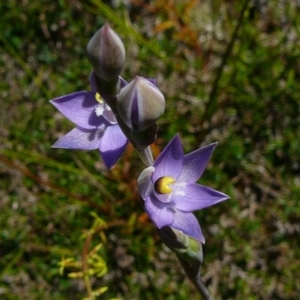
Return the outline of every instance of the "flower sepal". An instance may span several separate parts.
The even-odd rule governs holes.
[[[191,265],[199,265],[199,268],[203,260],[203,256],[202,245],[200,241],[196,240],[185,234],[182,231],[169,226],[166,226],[160,229],[157,229],[159,235],[164,244],[179,256]]]

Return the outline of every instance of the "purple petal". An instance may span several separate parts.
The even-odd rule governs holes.
[[[59,139],[52,147],[55,148],[59,148],[79,150],[93,150],[99,148],[100,140],[102,136],[104,129],[104,124],[101,129],[95,130],[88,130],[80,128],[75,128]]]
[[[165,226],[169,226],[173,222],[174,218],[173,214],[174,214],[168,207],[168,206],[164,204],[159,201],[153,196],[150,196],[146,198],[145,205],[145,209],[151,220],[152,220],[156,227],[161,228]]]
[[[169,143],[162,152],[154,163],[155,171],[153,175],[153,180],[154,182],[161,177],[168,176],[172,177],[176,180],[180,174],[182,169],[183,159],[184,158],[183,151],[180,139],[177,134]]]
[[[128,84],[126,80],[121,77],[119,77],[120,83],[120,89],[121,89],[127,85]]]
[[[146,78],[147,80],[155,86],[157,85],[157,80],[154,78]]]
[[[112,125],[107,127],[102,138],[100,142],[99,150],[102,158],[107,168],[110,169],[116,162],[122,154],[124,151],[127,145],[128,141],[118,125]]]
[[[181,231],[189,236],[198,240],[204,244],[205,243],[205,239],[201,230],[200,226],[196,217],[191,213],[187,213],[176,210],[175,214],[174,215],[174,220],[171,226]]]
[[[166,204],[170,202],[171,200],[172,194],[168,193],[170,194],[161,194],[156,191],[154,187],[154,183],[152,181],[153,187],[153,193],[157,199],[161,202]]]
[[[177,182],[181,182],[194,183],[200,178],[204,171],[208,163],[210,157],[213,151],[217,144],[218,143],[215,143],[208,145],[188,154],[184,156],[184,159],[182,171],[178,179],[177,178]]]
[[[83,92],[77,92],[54,99],[50,101],[62,114],[75,124],[80,127],[86,129],[96,129],[103,124],[103,117],[97,117],[95,113],[95,107],[98,103],[95,98],[95,93],[91,92],[81,91]]]
[[[215,190],[208,187],[197,184],[189,184],[185,185],[177,184],[173,187],[172,200],[172,204],[178,209],[182,211],[189,212],[202,209],[213,205],[228,199],[230,198],[227,195]]]
[[[117,122],[116,118],[114,114],[107,104],[104,105],[105,109],[103,112],[103,116],[109,123],[113,125],[116,124],[117,124]]]

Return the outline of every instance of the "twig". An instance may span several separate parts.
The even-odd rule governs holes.
[[[223,56],[222,55],[222,60],[220,65],[217,70],[217,73],[215,79],[213,83],[213,86],[209,96],[209,100],[208,101],[204,112],[200,121],[200,128],[203,128],[203,125],[205,121],[209,121],[212,116],[215,107],[217,102],[217,97],[216,97],[218,89],[219,82],[223,72],[225,66],[232,50],[235,41],[237,37],[238,32],[243,22],[244,16],[250,0],[245,0],[244,4],[241,11],[239,19],[233,33],[230,41]]]
[[[32,179],[35,182],[39,185],[48,187],[61,193],[67,196],[68,197],[75,199],[83,203],[87,204],[91,207],[95,209],[99,212],[102,212],[107,213],[108,208],[97,204],[97,203],[88,198],[80,196],[71,192],[66,189],[62,188],[58,186],[52,182],[47,180],[45,180],[34,174],[25,166],[18,163],[12,161],[2,155],[0,155],[0,160],[8,166],[20,172],[25,176]]]
[[[92,300],[93,298],[92,289],[91,284],[89,278],[89,270],[88,261],[87,263],[89,249],[92,239],[92,235],[89,235],[86,239],[86,241],[85,241],[82,253],[82,264],[84,280],[88,295]]]

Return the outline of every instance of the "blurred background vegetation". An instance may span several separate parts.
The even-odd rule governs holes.
[[[85,48],[92,35],[106,22],[120,35],[127,49],[127,62],[122,76],[129,81],[136,75],[156,78],[167,102],[167,110],[159,125],[158,139],[152,148],[156,156],[172,137],[179,131],[186,153],[214,141],[220,142],[200,182],[230,195],[231,199],[214,207],[196,213],[205,235],[203,278],[214,299],[300,299],[300,204],[300,149],[299,145],[300,127],[299,90],[300,68],[300,5],[298,0],[241,1],[209,0],[131,0],[126,1],[74,0],[43,1],[31,0],[9,0],[0,3],[0,94],[1,98],[0,121],[0,298],[5,300],[26,299],[82,299],[87,296],[84,280],[80,278],[69,278],[68,273],[76,270],[61,267],[63,260],[70,258],[80,262],[84,252],[100,244],[99,255],[107,262],[107,273],[102,277],[90,276],[91,288],[108,287],[101,299],[197,299],[195,289],[186,279],[174,255],[161,243],[152,224],[139,206],[136,179],[143,168],[131,145],[112,171],[106,170],[96,151],[87,152],[52,149],[51,145],[74,126],[47,102],[53,98],[76,91],[89,89],[88,77],[91,70],[85,55]],[[102,225],[97,216],[106,222],[106,227]]]

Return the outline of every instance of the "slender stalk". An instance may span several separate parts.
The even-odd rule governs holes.
[[[82,263],[83,275],[86,288],[88,296],[91,298],[89,299],[93,299],[92,289],[91,284],[89,278],[89,270],[88,261],[87,263],[89,248],[91,243],[92,237],[92,235],[89,235],[86,240],[84,246],[82,253]]]
[[[208,290],[204,284],[201,278],[200,273],[199,266],[194,266],[190,265],[187,261],[183,259],[178,255],[177,256],[177,257],[186,274],[186,275],[196,288],[200,296],[201,296],[203,300],[213,300],[213,299],[210,295]]]
[[[37,176],[32,172],[26,166],[21,164],[21,163],[13,161],[7,158],[8,154],[5,153],[5,156],[0,154],[0,161],[15,170],[18,170],[20,173],[34,181],[36,184],[49,187],[50,188],[71,198],[81,202],[87,204],[98,211],[104,213],[102,212],[107,213],[106,209],[102,206],[93,201],[89,198],[82,197],[74,193],[73,193],[66,189],[64,189],[50,181],[41,179],[39,176]],[[113,196],[110,198],[114,200]]]
[[[215,107],[217,103],[217,93],[219,85],[219,83],[228,59],[233,48],[233,46],[237,37],[238,32],[243,22],[244,16],[250,0],[245,0],[236,26],[233,33],[230,41],[227,47],[223,56],[222,55],[222,60],[220,66],[218,67],[216,76],[214,81],[213,84],[206,107],[201,119],[201,128],[202,128],[205,121],[209,121],[212,116],[215,109]]]
[[[146,167],[152,166],[154,162],[153,156],[151,150],[152,149],[148,146],[147,148],[143,150],[139,150],[137,151],[140,158],[143,163]]]
[[[193,279],[192,280],[193,283],[197,289],[197,290],[202,297],[203,299],[208,300],[213,300],[213,299],[210,295],[200,276]]]

